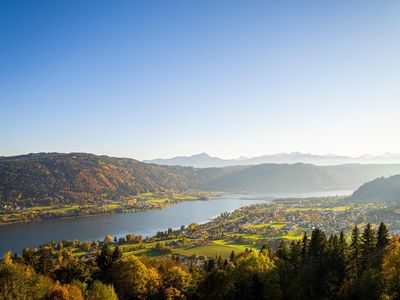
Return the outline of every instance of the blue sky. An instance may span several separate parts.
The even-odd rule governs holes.
[[[80,151],[145,159],[206,152],[221,157],[251,156],[268,153],[295,151],[355,155],[366,153],[400,152],[400,2],[396,1],[39,1],[14,1],[2,0],[0,6],[0,156],[33,152],[52,151],[65,152]]]

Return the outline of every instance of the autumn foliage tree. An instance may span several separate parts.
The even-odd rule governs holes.
[[[7,252],[0,263],[0,299],[66,299],[111,300],[122,299],[269,299],[273,300],[340,299],[400,299],[400,243],[397,237],[389,238],[387,227],[381,223],[378,228],[368,224],[362,228],[354,227],[348,241],[343,232],[327,236],[323,230],[316,228],[300,240],[289,242],[281,242],[277,250],[273,253],[266,245],[259,250],[246,250],[237,254],[233,253],[227,258],[219,256],[207,259],[204,264],[184,263],[171,255],[156,258],[129,256],[123,257],[118,247],[105,244],[95,258],[82,259],[66,255],[67,247],[55,247],[51,245],[37,250],[27,250],[17,257]]]

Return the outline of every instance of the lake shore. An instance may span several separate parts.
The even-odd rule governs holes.
[[[89,205],[77,205],[79,204],[66,205],[34,206],[13,211],[0,211],[0,226],[5,225],[36,222],[40,221],[60,219],[73,219],[85,217],[124,213],[146,212],[167,207],[183,201],[187,201],[202,200],[206,201],[218,196],[225,194],[221,192],[200,192],[176,193],[168,191],[169,192],[147,193],[143,193],[127,199],[119,201],[113,201],[109,200],[96,202]]]

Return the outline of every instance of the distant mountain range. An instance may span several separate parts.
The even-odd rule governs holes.
[[[293,152],[291,153],[280,153],[249,158],[229,159],[222,159],[217,157],[213,157],[205,153],[198,154],[190,156],[179,156],[167,159],[160,158],[151,160],[145,160],[146,163],[153,163],[161,165],[176,166],[190,166],[200,168],[234,166],[239,165],[243,166],[248,165],[255,165],[269,163],[305,163],[317,165],[332,165],[356,163],[361,164],[400,164],[400,154],[388,153],[381,155],[365,155],[357,157],[341,156],[332,154],[324,155],[310,154],[298,152]]]
[[[0,157],[0,203],[28,203],[32,204],[45,203],[83,203],[101,199],[111,199],[116,200],[143,192],[170,189],[178,191],[200,190],[238,192],[258,192],[262,193],[281,192],[300,192],[347,189],[354,189],[366,182],[382,176],[388,176],[400,174],[400,165],[358,164],[350,164],[330,166],[318,166],[300,163],[294,164],[263,164],[252,166],[240,166],[217,168],[199,168],[175,166],[164,166],[146,163],[127,158],[118,158],[82,153],[38,153],[11,157]]]
[[[400,204],[400,175],[395,175],[387,178],[381,177],[373,180],[364,184],[355,191],[349,198],[349,199],[360,202],[391,202],[395,203]]]

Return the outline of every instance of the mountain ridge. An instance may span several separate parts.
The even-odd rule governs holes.
[[[117,158],[104,155],[100,156],[88,153],[34,153],[10,157],[0,157],[0,204],[9,203],[13,204],[20,203],[33,205],[42,204],[59,204],[82,203],[105,199],[117,200],[133,196],[139,193],[165,190],[188,191],[194,190],[236,192],[255,192],[259,193],[280,192],[297,192],[348,189],[354,189],[363,183],[381,176],[400,174],[400,165],[367,165],[351,164],[332,166],[317,166],[310,164],[299,163],[293,164],[263,164],[251,166],[233,166],[218,168],[200,168],[176,166],[165,166],[141,162],[130,158]]]
[[[358,202],[378,202],[393,203],[400,204],[400,175],[395,175],[388,177],[380,177],[366,183],[360,186],[348,199]]]
[[[392,153],[387,153],[380,155],[370,155],[366,154],[356,157],[331,154],[322,155],[298,152],[284,153],[269,154],[253,157],[241,157],[237,159],[224,159],[212,156],[211,156],[205,152],[188,156],[178,156],[166,159],[160,158],[149,160],[142,160],[146,163],[152,163],[171,166],[177,165],[182,166],[190,166],[199,168],[220,167],[243,165],[254,165],[268,163],[308,163],[316,165],[332,165],[356,163],[365,164],[400,164],[400,154]]]

